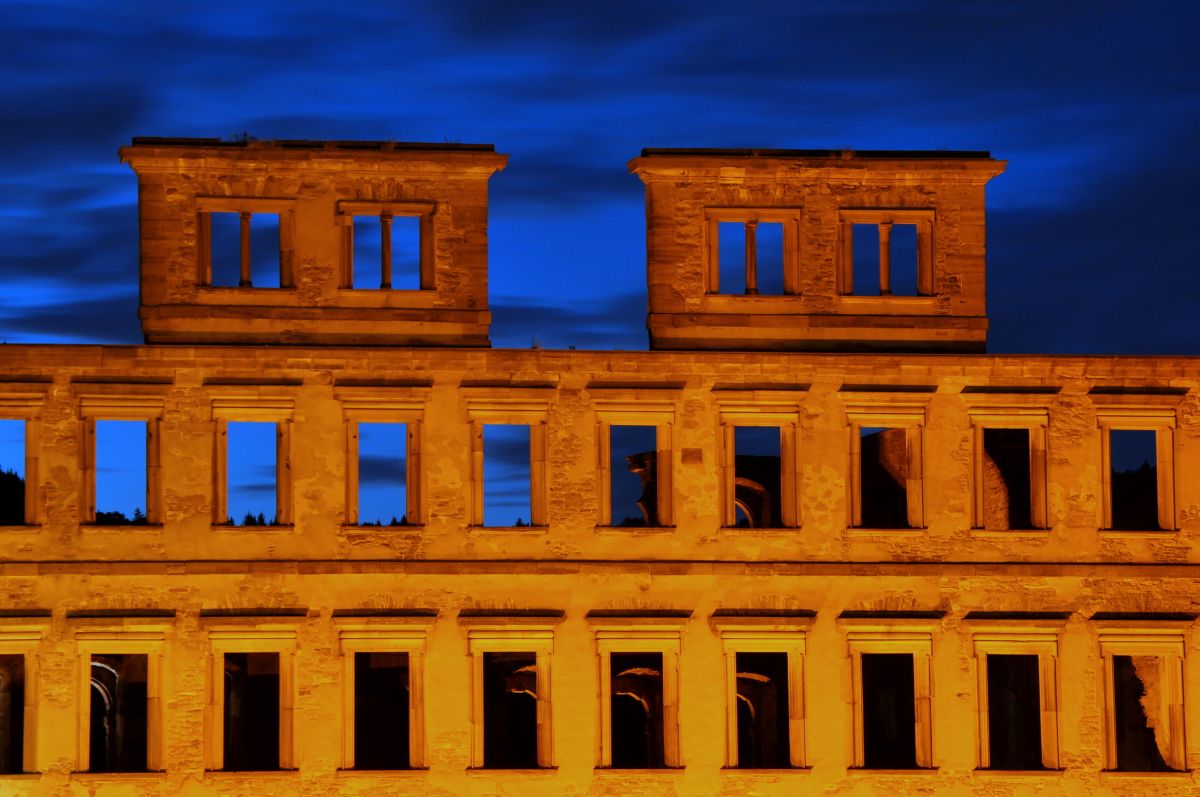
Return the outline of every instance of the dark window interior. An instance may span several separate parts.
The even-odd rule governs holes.
[[[1030,433],[1028,429],[983,429],[984,459],[983,485],[984,489],[984,528],[1011,529],[1033,529],[1030,466]]]
[[[1111,498],[1112,529],[1120,530],[1150,530],[1159,528],[1156,441],[1156,433],[1152,430],[1110,430]]]
[[[0,654],[0,774],[15,774],[23,771],[25,680],[25,658],[23,654]]]
[[[119,655],[93,655],[91,659],[91,697],[89,735],[89,772],[142,772],[147,770],[148,695],[147,688],[147,673],[148,657],[143,654],[123,654]]]
[[[266,771],[279,769],[280,691],[280,658],[278,653],[225,653],[224,658],[224,769],[232,771]]]
[[[375,770],[407,769],[410,765],[409,747],[409,667],[407,654],[398,652],[381,653],[359,652],[355,654],[355,737],[354,763],[356,769]]]
[[[538,764],[537,751],[537,678],[536,655],[532,653],[497,652],[484,654],[484,766],[488,768],[511,769],[537,768]]]
[[[610,496],[611,524],[615,526],[657,526],[657,428],[652,426],[614,425],[610,429]]]
[[[1114,690],[1115,728],[1117,755],[1117,769],[1121,771],[1156,772],[1171,771],[1164,757],[1165,747],[1165,735],[1162,739],[1156,738],[1155,727],[1165,728],[1169,717],[1147,715],[1147,709],[1156,714],[1155,700],[1143,701],[1147,694],[1147,683],[1161,683],[1160,660],[1152,656],[1112,656]]]
[[[861,522],[863,528],[909,528],[907,496],[908,460],[906,429],[901,428],[865,428],[861,428]]]
[[[909,654],[861,654],[864,758],[864,768],[877,769],[917,769],[916,752],[914,675],[913,657]]]
[[[736,523],[739,527],[774,528],[781,526],[781,433],[779,427],[734,427],[735,453],[734,496],[738,511]]]
[[[611,764],[613,768],[660,768],[665,766],[664,754],[662,653],[612,653],[610,661],[611,671],[611,719],[612,737]]]
[[[988,722],[990,746],[990,768],[1002,770],[1042,770],[1041,741],[1039,671],[1038,655],[988,655],[986,659],[988,686]]]
[[[785,768],[791,766],[789,740],[788,687],[788,658],[786,653],[736,653],[737,693],[738,768]]]

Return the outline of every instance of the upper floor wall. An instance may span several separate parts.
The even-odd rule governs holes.
[[[490,320],[487,295],[487,182],[508,160],[488,145],[296,141],[269,142],[139,138],[119,153],[138,175],[141,279],[140,318],[149,343],[269,343],[487,346]]]
[[[1006,165],[983,152],[903,152],[875,151],[647,149],[628,166],[646,185],[650,348],[661,349],[847,350],[984,352],[987,328],[985,300],[985,184]]]

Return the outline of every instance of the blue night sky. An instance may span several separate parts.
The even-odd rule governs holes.
[[[646,348],[644,190],[624,165],[644,147],[722,147],[987,150],[1010,166],[988,189],[991,352],[1200,354],[1196,192],[1200,182],[1200,3],[1161,1],[1151,3],[868,0],[812,2],[395,2],[89,2],[0,2],[4,123],[0,130],[1,340],[11,342],[138,343],[136,183],[115,152],[135,135],[335,139],[491,143],[511,161],[491,182],[490,262],[493,345],[511,347]],[[273,464],[245,461],[244,497],[269,516],[273,511]],[[527,512],[505,497],[528,452],[497,438],[509,475],[498,475],[494,508],[519,515]],[[383,444],[365,463],[365,482],[401,492]],[[140,506],[138,487],[111,466],[120,504]],[[0,442],[5,467],[20,467],[19,445]],[[387,521],[397,496],[367,511]]]
[[[379,139],[492,143],[512,160],[492,181],[490,242],[494,345],[516,347],[645,348],[643,186],[624,167],[644,146],[950,149],[987,149],[1010,166],[988,189],[992,352],[1199,353],[1195,191],[1200,182],[1200,57],[1195,38],[1200,8],[1195,2],[802,2],[680,3],[312,2],[99,3],[41,0],[1,3],[4,125],[0,130],[0,233],[3,239],[0,338],[9,342],[140,342],[135,312],[137,256],[134,175],[117,160],[116,149],[135,135]]]

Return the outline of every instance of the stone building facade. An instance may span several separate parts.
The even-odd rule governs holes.
[[[488,347],[486,184],[506,159],[484,146],[138,139],[121,153],[140,181],[142,346],[11,345],[0,348],[0,418],[23,423],[26,455],[17,521],[0,532],[0,795],[392,795],[1195,794],[1200,753],[1200,657],[1195,629],[1200,551],[1200,359],[986,355],[984,188],[1004,167],[985,153],[647,150],[629,166],[647,187],[650,351],[503,350]],[[115,522],[97,509],[97,428],[114,419],[144,423],[146,504],[139,523]],[[273,426],[275,516],[265,526],[241,522],[229,512],[232,430],[250,423]],[[358,512],[364,424],[403,424],[404,499],[393,525],[368,525]],[[519,427],[529,453],[524,516],[512,525],[488,520],[490,430]],[[417,231],[412,284],[396,285],[390,231],[407,224]],[[266,217],[279,248],[270,288],[261,285],[255,225]],[[359,280],[362,230],[378,236],[377,285]],[[639,516],[615,508],[616,478],[636,474]],[[236,242],[231,261],[217,262],[221,224]],[[643,429],[646,446],[619,450],[625,428]],[[739,451],[757,433],[769,450]]]

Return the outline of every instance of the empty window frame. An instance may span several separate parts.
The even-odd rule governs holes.
[[[932,743],[930,665],[932,650],[932,632],[905,629],[891,626],[858,626],[846,632],[851,660],[854,764],[857,768],[894,770],[932,768]]]
[[[554,767],[550,665],[553,648],[554,625],[561,617],[460,617],[460,624],[467,628],[472,671],[471,686],[471,767],[493,769],[526,769]]]
[[[778,295],[799,293],[799,210],[780,208],[710,208],[705,210],[708,260],[707,292],[711,294],[736,295]]]
[[[37,461],[36,426],[32,421],[32,407],[25,413],[18,414],[20,410],[8,416],[0,415],[0,526],[32,525],[37,523],[36,500],[37,474]],[[5,411],[13,411],[7,405]]]
[[[547,442],[546,411],[542,402],[501,402],[470,402],[468,411],[471,422],[472,485],[471,524],[480,527],[506,527],[544,526],[546,522],[546,474]]]
[[[254,527],[292,525],[291,441],[292,431],[292,399],[256,400],[217,398],[212,401],[215,432],[214,448],[213,523],[219,525]]]
[[[39,649],[43,638],[50,625],[48,613],[45,618],[26,618],[10,617],[0,618],[0,775],[38,772],[37,754]]]
[[[343,231],[343,288],[413,290],[433,288],[434,247],[433,222],[435,205],[431,203],[411,202],[394,202],[342,201],[338,205]]]
[[[294,288],[294,200],[282,199],[220,197],[198,197],[197,202],[197,283],[202,286],[252,288]]]
[[[805,628],[810,620],[804,617],[750,617],[740,616],[714,616],[711,623],[722,639],[726,666],[726,767],[748,769],[805,767],[804,674]]]
[[[720,409],[721,429],[721,504],[722,526],[728,528],[794,528],[800,526],[798,440],[799,417],[794,405],[777,405],[731,404],[723,402]]]
[[[923,407],[882,409],[847,406],[850,434],[851,494],[849,505],[851,527],[872,529],[922,528],[924,524],[923,511],[923,471],[922,434],[925,416]]]
[[[1047,510],[1046,457],[1048,415],[1044,409],[1015,409],[1008,411],[973,407],[970,412],[974,445],[973,452],[973,528],[989,530],[1019,530],[1048,528]]]
[[[213,770],[240,771],[269,771],[293,768],[294,713],[295,695],[294,675],[295,625],[282,618],[244,624],[206,622],[202,613],[202,622],[208,627],[210,649],[207,712],[207,768]]]
[[[352,390],[338,389],[343,403],[347,433],[346,463],[347,479],[345,524],[352,526],[414,526],[423,523],[422,497],[421,438],[424,397],[368,396]]]
[[[599,489],[599,525],[603,527],[669,527],[673,525],[673,474],[672,425],[674,413],[670,405],[651,407],[600,401],[597,407],[599,452],[597,482]]]
[[[1059,688],[1057,674],[1058,628],[1023,625],[980,626],[971,624],[978,682],[979,720],[979,768],[1015,771],[1059,768],[1058,735]]]
[[[1187,769],[1185,740],[1184,669],[1184,637],[1182,628],[1156,628],[1144,627],[1108,628],[1100,627],[1099,636],[1103,680],[1105,763],[1106,770],[1138,772],[1182,771]]]
[[[680,766],[678,711],[678,678],[681,620],[668,618],[609,618],[589,617],[596,637],[599,666],[600,722],[598,766],[618,769],[671,768]]]
[[[1173,408],[1097,407],[1101,436],[1102,528],[1113,530],[1157,530],[1174,531],[1177,527],[1174,496],[1174,442],[1175,412]]]
[[[163,403],[160,397],[83,396],[80,400],[82,435],[80,448],[82,481],[83,522],[102,525],[161,524],[161,496],[162,492],[160,430]]]
[[[433,617],[338,616],[335,611],[334,624],[338,628],[342,660],[343,713],[342,768],[350,770],[377,770],[418,769],[425,767],[424,700],[424,659],[428,634],[434,621]]]
[[[160,623],[138,621],[131,618],[121,626],[108,628],[91,624],[75,631],[79,662],[77,770],[89,772],[141,772],[162,770],[163,714],[162,687],[162,658],[166,626]]]
[[[844,209],[839,212],[839,239],[838,292],[843,295],[868,296],[914,295],[929,296],[934,295],[933,264],[933,228],[935,215],[933,210]]]

